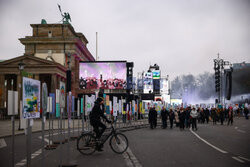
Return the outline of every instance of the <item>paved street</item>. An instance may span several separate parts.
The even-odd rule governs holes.
[[[210,125],[199,125],[197,133],[200,137],[214,146],[226,151],[228,153],[223,153],[210,146],[193,134],[189,130],[181,131],[176,128],[172,130],[169,129],[163,130],[159,128],[155,130],[146,129],[140,130],[140,133],[133,131],[127,133],[131,142],[130,147],[137,158],[143,166],[219,166],[217,167],[226,166],[250,166],[250,147],[249,143],[250,135],[250,125],[248,121],[242,119],[233,126],[219,125],[214,126]],[[240,161],[243,159],[237,160],[239,156],[249,159],[248,160]],[[243,131],[237,131],[235,128],[236,126]],[[231,158],[236,156],[236,159]]]
[[[198,124],[198,131],[192,132],[188,129],[181,131],[177,128],[172,129],[161,129],[159,126],[153,130],[146,128],[128,131],[124,132],[129,140],[129,147],[128,151],[121,155],[117,154],[112,151],[107,143],[104,145],[104,152],[95,152],[93,155],[85,156],[79,153],[76,149],[76,141],[71,141],[69,144],[69,154],[67,154],[68,142],[54,150],[45,150],[45,158],[44,160],[45,166],[58,166],[60,163],[60,156],[62,156],[62,164],[76,164],[79,166],[158,166],[216,166],[220,167],[225,166],[229,167],[242,166],[250,166],[250,147],[249,143],[250,135],[250,122],[242,118],[235,118],[235,123],[233,126],[221,125],[218,124],[214,126],[211,124]],[[41,166],[42,162],[41,145],[41,133],[32,133],[32,166]],[[20,135],[16,137],[16,145],[15,162],[16,166],[25,166],[25,157],[26,153],[25,144],[25,135]],[[0,166],[11,166],[11,137],[4,138],[7,146],[0,149],[0,155],[1,157]]]

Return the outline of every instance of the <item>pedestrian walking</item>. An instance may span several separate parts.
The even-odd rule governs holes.
[[[211,116],[213,121],[213,125],[215,125],[217,120],[217,113],[216,108],[212,108],[211,111]]]
[[[176,126],[177,127],[179,127],[179,118],[178,114],[179,112],[179,108],[176,108],[178,109],[174,111],[175,120]]]
[[[237,108],[236,112],[238,117],[240,117],[240,107],[237,107]]]
[[[205,115],[204,110],[205,109],[201,108],[200,113],[200,121],[203,125],[205,122]]]
[[[220,108],[219,111],[219,117],[221,124],[222,126],[224,122],[224,112],[223,108]]]
[[[196,110],[198,114],[197,119],[198,123],[201,123],[201,117],[200,110],[199,106]]]
[[[249,111],[247,107],[244,107],[244,115],[246,119],[249,119],[248,115],[249,113]]]
[[[157,111],[156,111],[154,106],[150,108],[149,113],[149,119],[148,117],[149,121],[151,130],[152,129],[156,128],[157,124],[156,121],[157,123]]]
[[[171,107],[169,114],[170,126],[171,130],[173,128],[173,124],[175,116],[174,112],[173,111]]]
[[[228,126],[230,122],[232,126],[233,122],[233,111],[232,107],[230,107],[228,113],[228,124],[227,124]]]
[[[163,129],[167,128],[167,122],[168,112],[165,107],[162,107],[161,114],[162,123],[162,127]]]
[[[210,115],[208,107],[207,109],[206,107],[204,111],[205,115],[205,119],[207,124],[209,123],[209,117]]]
[[[181,108],[179,114],[178,113],[179,118],[179,122],[180,130],[184,130],[184,125],[185,117],[185,113],[183,109],[184,108]]]
[[[187,109],[186,107],[185,116],[185,126],[186,128],[190,128],[190,115],[191,109],[189,106]]]
[[[193,129],[197,130],[197,120],[198,114],[197,110],[193,107],[191,113],[190,111],[190,115],[192,122],[191,120],[192,124],[192,130],[195,130]]]
[[[224,119],[226,123],[228,121],[229,113],[229,108],[224,108]]]
[[[155,108],[155,106],[153,107],[154,111],[153,114],[154,112],[154,119],[153,120],[154,124],[154,128],[158,127],[157,126],[157,116],[158,116],[157,112]]]

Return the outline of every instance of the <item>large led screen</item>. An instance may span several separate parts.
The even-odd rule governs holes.
[[[126,62],[81,62],[79,66],[80,66],[79,69],[80,89],[126,89],[127,82],[126,81]]]

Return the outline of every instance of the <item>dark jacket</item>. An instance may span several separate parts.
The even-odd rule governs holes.
[[[166,120],[168,116],[168,112],[165,108],[164,110],[161,110],[161,116],[162,120]]]
[[[190,119],[190,114],[191,110],[189,109],[185,111],[185,119],[188,120]]]
[[[170,120],[174,120],[175,116],[174,112],[172,111],[173,112],[169,112],[169,118]]]
[[[181,112],[179,112],[178,117],[179,115],[179,120],[182,121],[186,120],[185,119],[185,112],[183,111]]]
[[[204,111],[206,117],[209,117],[210,114],[208,109],[206,108]]]
[[[153,120],[157,119],[157,111],[153,108],[151,108],[149,112],[149,122],[153,121]]]
[[[108,120],[107,118],[104,114],[104,105],[102,105],[102,109],[101,110],[101,105],[96,102],[95,103],[94,108],[93,106],[91,113],[90,111],[89,119],[90,117],[90,122],[102,121],[100,119],[101,117],[105,119],[107,122]]]

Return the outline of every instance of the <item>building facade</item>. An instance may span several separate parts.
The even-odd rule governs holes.
[[[48,91],[50,93],[55,93],[59,86],[60,82],[64,82],[66,85],[66,72],[70,67],[71,71],[71,91],[74,96],[78,96],[78,93],[83,93],[79,88],[79,61],[96,61],[87,48],[88,41],[82,33],[75,32],[74,28],[69,24],[31,24],[32,30],[32,36],[27,36],[18,40],[25,46],[25,51],[24,55],[0,62],[0,109],[7,109],[7,98],[8,90],[13,90],[18,91],[20,101],[21,97],[21,78],[26,75],[37,80],[47,83]],[[19,67],[20,63],[24,64],[24,69],[20,71]]]

